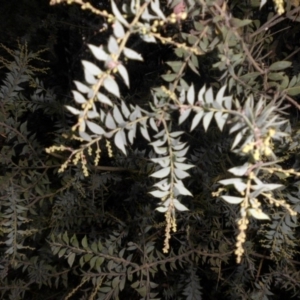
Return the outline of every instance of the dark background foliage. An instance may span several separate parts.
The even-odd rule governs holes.
[[[244,162],[241,158],[229,151],[234,138],[225,130],[222,134],[214,123],[206,133],[201,127],[189,134],[190,120],[179,128],[186,132],[182,139],[190,143],[189,162],[194,164],[187,186],[194,196],[182,200],[190,211],[177,214],[177,232],[172,235],[170,253],[162,254],[165,229],[164,216],[154,210],[158,203],[148,193],[155,181],[149,176],[156,166],[149,159],[156,156],[139,135],[126,157],[113,148],[114,158],[109,157],[108,148],[102,145],[101,160],[98,167],[93,166],[93,155],[88,162],[90,177],[84,177],[80,167],[72,164],[63,174],[57,171],[66,157],[62,153],[47,154],[43,149],[53,144],[79,147],[79,142],[68,139],[75,119],[63,106],[74,103],[71,91],[74,87],[73,80],[84,81],[81,60],[94,60],[87,48],[88,44],[100,45],[106,43],[111,31],[105,20],[77,6],[64,4],[52,6],[45,0],[24,0],[1,2],[0,13],[1,70],[0,135],[0,294],[3,299],[139,299],[254,299],[277,299],[299,297],[300,286],[299,233],[297,220],[290,218],[287,213],[278,214],[277,231],[271,237],[267,221],[251,220],[245,245],[246,253],[241,264],[236,264],[233,252],[235,245],[237,208],[210,196],[218,187],[218,181],[228,177],[228,169]],[[175,59],[174,46],[146,43],[135,35],[127,45],[143,54],[144,62],[128,62],[127,66],[131,84],[129,89],[119,80],[122,95],[129,103],[147,106],[151,88],[159,86],[164,82],[160,76],[168,70],[166,62]],[[299,48],[299,23],[287,18],[278,25],[271,28],[276,38],[260,53],[262,57],[271,49],[273,53],[268,62],[283,60]],[[216,51],[212,51],[199,58],[201,78],[188,70],[184,79],[199,88],[205,84],[216,86],[222,72],[211,66],[219,61]],[[264,23],[274,8],[272,2],[260,10],[240,1],[228,1],[235,17],[243,19],[246,13],[252,13]],[[300,191],[298,179],[282,178],[288,190],[289,199],[298,205]],[[191,25],[188,20],[180,26],[170,26],[163,29],[165,34],[175,38],[182,32],[189,32]],[[287,168],[300,166],[297,153],[284,148],[281,153],[288,156],[284,163]],[[295,143],[298,143],[298,111],[293,107],[287,110],[294,132]],[[299,75],[299,57],[296,53],[291,59],[292,63],[288,76]],[[96,8],[110,10],[109,1],[91,1]],[[269,249],[278,245],[282,248],[277,254]],[[166,13],[172,11],[161,1]]]

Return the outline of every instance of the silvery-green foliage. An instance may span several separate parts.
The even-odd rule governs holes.
[[[277,143],[290,135],[282,130],[288,120],[282,116],[284,110],[280,96],[270,100],[264,95],[256,102],[257,95],[246,93],[247,97],[240,100],[226,95],[226,89],[232,90],[231,78],[235,78],[234,69],[236,65],[241,65],[247,54],[234,54],[233,49],[244,48],[243,42],[233,31],[223,32],[226,39],[212,40],[210,46],[199,37],[188,34],[181,34],[188,45],[177,44],[176,54],[181,60],[167,62],[173,72],[161,76],[170,85],[153,90],[152,99],[148,110],[125,102],[121,97],[119,85],[113,73],[118,73],[126,85],[130,85],[128,72],[121,58],[144,61],[142,55],[126,46],[134,28],[145,42],[170,41],[154,34],[151,22],[155,20],[157,25],[168,21],[160,7],[160,1],[136,2],[132,0],[130,5],[124,5],[123,10],[129,15],[137,15],[133,21],[128,21],[122,14],[119,7],[111,0],[111,6],[114,16],[111,34],[105,46],[88,45],[95,58],[102,66],[86,60],[82,61],[85,79],[85,83],[74,81],[78,91],[73,91],[74,100],[81,108],[66,106],[71,113],[78,116],[78,122],[74,127],[78,132],[79,137],[86,143],[83,147],[89,147],[104,138],[113,140],[115,145],[123,154],[127,154],[126,148],[133,144],[138,130],[152,148],[157,157],[150,159],[158,166],[150,176],[159,180],[154,185],[150,194],[161,201],[156,209],[165,214],[168,226],[175,220],[175,211],[186,211],[187,207],[180,202],[182,196],[193,196],[184,183],[184,179],[190,176],[189,170],[194,166],[186,162],[190,145],[182,140],[183,131],[173,131],[172,115],[177,111],[179,112],[178,126],[192,116],[190,132],[202,124],[206,132],[214,120],[221,132],[226,126],[234,137],[231,150],[245,159],[246,163],[227,170],[235,176],[218,182],[225,186],[233,186],[239,195],[225,193],[222,197],[228,204],[240,204],[240,218],[238,222],[241,233],[238,238],[236,254],[239,263],[244,251],[241,246],[245,240],[244,233],[248,223],[248,216],[261,220],[270,220],[269,216],[261,209],[261,196],[266,197],[270,203],[288,208],[288,212],[294,214],[285,200],[276,200],[271,192],[283,185],[264,182],[261,178],[265,172],[274,172],[272,168],[277,168],[277,157],[273,151],[272,142]],[[221,45],[227,39],[231,39],[229,51],[224,56],[220,50],[221,61],[213,66],[224,72],[222,79],[226,74],[230,74],[229,82],[218,89],[216,94],[211,87],[204,86],[198,91],[183,79],[183,70],[188,67],[199,76],[197,56],[213,49],[217,44]],[[285,70],[292,64],[287,61],[279,61],[272,64],[269,68],[268,80],[277,80],[274,72]],[[251,24],[251,20],[243,20],[234,19],[233,26],[240,28]],[[167,252],[170,228],[167,227],[164,251]],[[98,103],[102,106],[109,106],[110,110],[99,108]],[[199,31],[202,24],[194,24]],[[176,226],[174,222],[172,230],[176,231]],[[155,134],[149,134],[149,127]],[[238,89],[236,94],[241,96]],[[179,86],[175,90],[172,86]],[[279,88],[285,89],[286,85]],[[113,96],[116,100],[112,101]]]
[[[153,1],[111,1],[109,12],[95,8],[80,0],[75,2],[108,22],[104,42],[89,42],[82,62],[84,78],[75,78],[74,103],[67,102],[67,117],[77,118],[68,136],[61,137],[63,122],[56,134],[56,146],[47,149],[49,156],[29,131],[27,122],[19,118],[27,110],[44,109],[50,117],[60,107],[53,93],[45,90],[40,80],[34,79],[35,87],[29,101],[22,89],[31,78],[34,69],[17,67],[21,56],[16,54],[0,93],[5,100],[5,109],[1,110],[0,155],[1,169],[1,236],[3,240],[0,264],[1,296],[16,299],[38,297],[47,293],[53,298],[104,299],[215,299],[272,299],[279,290],[289,295],[299,295],[299,273],[297,269],[299,248],[298,220],[296,214],[299,210],[298,156],[299,134],[296,123],[290,122],[285,103],[299,93],[299,78],[291,73],[290,54],[283,52],[268,56],[269,49],[277,46],[271,41],[281,36],[273,26],[284,18],[299,22],[289,8],[286,17],[268,15],[240,2],[204,1]],[[169,62],[157,55],[158,84],[149,84],[149,98],[132,101],[135,95],[123,96],[124,88],[133,86],[135,72],[129,65],[136,60],[139,67],[146,63],[146,48],[135,48],[138,43],[153,43],[160,52],[167,45]],[[247,12],[247,20],[241,12]],[[62,158],[66,162],[60,168]]]

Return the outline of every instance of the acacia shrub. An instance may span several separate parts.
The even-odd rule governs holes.
[[[67,299],[74,297],[85,299],[141,299],[193,299],[226,297],[230,299],[277,299],[281,293],[290,297],[298,295],[299,275],[297,271],[298,243],[299,182],[294,179],[300,174],[290,161],[298,148],[298,133],[295,125],[286,114],[287,102],[299,107],[294,97],[299,93],[299,77],[290,72],[292,52],[290,48],[276,56],[268,50],[276,45],[275,25],[280,22],[297,21],[297,9],[287,6],[285,15],[260,13],[261,20],[254,20],[258,9],[234,2],[227,4],[214,1],[170,1],[169,6],[159,1],[131,1],[122,5],[111,1],[111,11],[100,10],[90,4],[78,0],[73,2],[107,20],[109,35],[105,45],[88,45],[95,59],[83,60],[85,81],[75,81],[74,99],[76,103],[67,106],[68,111],[78,118],[66,140],[58,139],[55,145],[47,149],[47,153],[66,160],[54,170],[60,175],[62,187],[46,205],[51,210],[44,218],[48,225],[45,234],[51,250],[44,243],[38,255],[30,248],[24,260],[14,264],[18,243],[10,239],[12,230],[4,235],[14,248],[7,247],[5,261],[7,268],[16,269],[23,267],[18,279],[3,273],[3,294],[8,296],[38,294],[46,287],[49,295]],[[143,61],[144,53],[128,46],[130,38],[173,47],[176,60],[173,55],[163,65],[161,77],[151,83],[148,95],[138,103],[132,99],[121,95],[120,80],[129,87],[130,83],[126,60]],[[205,84],[199,87],[197,81],[191,82],[187,69],[198,75],[203,64],[207,71]],[[21,214],[27,208],[20,200],[15,215]],[[12,214],[3,207],[3,214],[8,218]],[[104,155],[110,157],[111,161],[103,160]],[[29,223],[21,221],[22,227]],[[17,288],[11,290],[12,282]],[[31,240],[26,238],[23,244]]]

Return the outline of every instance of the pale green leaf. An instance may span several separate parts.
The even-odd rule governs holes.
[[[293,76],[289,84],[289,87],[293,87],[297,82],[297,76]]]
[[[224,126],[226,122],[226,116],[229,116],[226,114],[224,114],[220,111],[219,111],[214,114],[215,120],[220,130],[221,131],[222,131]]]
[[[140,126],[140,129],[141,133],[146,140],[151,141],[148,131],[146,127],[147,126]]]
[[[109,98],[105,95],[101,93],[97,93],[97,97],[98,99],[101,103],[106,104],[112,106],[113,106],[113,104]]]
[[[120,280],[119,276],[115,276],[112,281],[112,288],[115,289],[116,288],[120,281]]]
[[[115,21],[113,25],[112,24],[114,34],[116,38],[123,38],[125,34],[125,32],[123,26],[119,21]]]
[[[202,118],[204,114],[204,111],[202,110],[194,116],[191,126],[190,131],[191,131],[198,126],[198,125]]]
[[[246,189],[247,185],[243,182],[241,178],[230,178],[232,179],[227,179],[219,181],[219,183],[220,183],[224,185],[232,185],[230,184],[234,185],[235,189],[240,192],[242,192]]]
[[[204,98],[203,97],[206,90],[206,86],[204,85],[200,90],[198,94],[198,100],[200,103],[204,103]]]
[[[120,112],[119,108],[115,105],[113,109],[113,116],[115,121],[119,124],[124,124],[125,122],[121,113]]]
[[[109,76],[105,78],[103,84],[106,90],[114,95],[119,98],[120,96],[119,86],[118,85],[114,79],[110,76]]]
[[[178,142],[176,141],[179,141],[174,139],[182,135],[183,133],[184,135],[184,131],[175,131],[170,133],[170,137],[174,138],[171,140]],[[172,146],[174,144],[172,141]]]
[[[166,131],[167,130],[163,129],[161,131],[154,135],[154,138],[159,139],[157,138],[162,138],[162,140],[166,141],[167,137],[166,136]]]
[[[224,97],[223,100],[224,105],[226,109],[231,110],[232,102],[232,97],[230,96],[226,96],[228,97]]]
[[[143,61],[143,59],[141,55],[142,54],[140,54],[133,50],[129,48],[127,48],[125,47],[123,51],[123,53],[126,57],[130,59]]]
[[[174,162],[175,167],[182,170],[187,170],[194,167],[194,165],[184,164],[185,163]]]
[[[168,157],[162,157],[158,158],[151,158],[151,160],[152,162],[157,163],[163,168],[164,168],[170,165],[170,158]]]
[[[114,1],[112,0],[111,1],[112,11],[114,15],[123,25],[128,26],[129,26],[129,25],[125,18],[123,17]]]
[[[285,69],[291,66],[292,63],[288,61],[279,61],[274,63],[269,67],[270,72],[271,71],[276,71]]]
[[[133,124],[131,128],[129,130],[128,135],[128,139],[131,145],[132,143],[133,145],[133,142],[136,136],[136,124]]]
[[[163,191],[169,191],[171,185],[170,184],[169,182],[168,184],[168,179],[166,178],[162,180],[153,185],[154,186],[158,188]]]
[[[160,8],[160,0],[155,0],[151,1],[151,8],[156,14],[160,19],[164,20],[166,19],[163,13]]]
[[[111,287],[103,286],[104,287],[101,287],[100,286],[99,291],[105,293],[103,294],[107,294],[113,289]]]
[[[141,111],[139,107],[140,106],[132,106],[133,111],[132,112],[130,116],[130,120],[133,121],[141,117],[142,115],[141,116]]]
[[[169,194],[169,191],[160,191],[156,190],[156,191],[149,192],[151,195],[157,198],[161,198],[159,199],[163,198]]]
[[[85,235],[81,242],[82,245],[84,249],[88,249],[87,235],[86,237]]]
[[[92,122],[88,121],[86,121],[86,123],[89,129],[94,133],[100,135],[102,135],[106,132],[103,129],[103,128],[96,124]]]
[[[185,188],[185,187],[182,183],[181,185],[178,181],[178,183],[175,183],[175,188],[178,190],[179,194],[183,195],[192,196],[191,192]]]
[[[123,131],[124,130],[122,130],[118,131],[115,135],[114,140],[115,145],[126,155],[126,151],[125,146],[126,142],[125,135]]]
[[[133,283],[132,282],[131,287],[135,289],[136,288],[141,284],[139,283],[141,282],[137,281]],[[136,250],[136,247],[135,248]]]
[[[156,124],[155,118],[150,118],[149,121],[149,123],[151,127],[154,131],[158,132],[158,128]]]
[[[165,147],[159,147],[153,146],[154,150],[156,154],[166,154],[167,150],[167,148]]]
[[[156,43],[156,40],[154,36],[150,34],[146,34],[148,35],[140,35],[140,38],[144,41],[148,43]]]
[[[117,54],[119,50],[119,48],[117,40],[112,36],[109,37],[108,45],[108,49],[111,54]]]
[[[289,78],[286,74],[285,76],[284,74],[283,79],[280,84],[279,87],[281,90],[285,90],[288,86],[289,84]]]
[[[84,74],[85,80],[88,84],[93,85],[97,83],[99,81],[86,69],[84,69]]]
[[[73,264],[75,259],[76,254],[74,253],[70,253],[67,260],[70,267],[72,267]]]
[[[71,113],[75,115],[78,115],[82,112],[77,109],[73,107],[69,106],[65,106]]]
[[[172,146],[173,149],[177,151],[183,149],[186,145],[188,143],[180,143],[174,146]],[[180,161],[178,160],[177,160],[178,162]]]
[[[67,250],[67,248],[62,248],[58,253],[58,257],[60,258],[65,255],[65,254]],[[12,243],[8,243],[6,240],[6,245],[10,245]]]
[[[243,20],[235,18],[231,18],[231,22],[234,27],[238,28],[246,26],[252,23],[253,21],[249,19],[243,19]]]
[[[179,121],[179,125],[183,123],[188,117],[190,114],[192,110],[191,108],[186,108],[188,109],[182,110],[184,111],[180,113],[179,119],[178,123]]]
[[[234,204],[238,204],[240,203],[245,199],[241,197],[227,196],[223,196],[225,195],[221,196],[227,203]]]
[[[229,132],[230,134],[236,131],[241,129],[242,128],[246,126],[242,123],[240,122],[238,122],[231,127]]]
[[[159,178],[163,178],[169,175],[170,171],[170,167],[166,167],[166,168],[161,169],[158,171],[157,171],[150,175],[152,177]]]
[[[210,111],[206,113],[203,118],[203,125],[206,132],[208,128],[213,117],[214,113],[213,111]]]
[[[263,213],[260,209],[249,208],[251,209],[248,209],[248,213],[252,216],[257,219],[264,220],[270,220],[270,218],[267,214]]]
[[[87,102],[85,98],[78,92],[76,91],[72,91],[74,98],[74,99],[77,103],[82,104]]]
[[[270,72],[268,75],[268,79],[271,80],[276,81],[280,81],[284,79],[284,72]]]
[[[129,88],[129,78],[127,70],[124,66],[125,65],[119,64],[117,67],[119,73],[123,79],[127,87]]]
[[[109,55],[103,50],[102,46],[97,47],[97,46],[89,44],[90,45],[88,45],[90,49],[95,57],[97,59],[101,61],[107,61],[109,57]]]
[[[149,11],[147,7],[146,8],[143,13],[142,15],[142,19],[147,21],[148,22],[154,19],[157,19],[157,16],[156,16],[149,14]]]
[[[300,94],[300,86],[294,86],[296,87],[287,88],[286,90],[288,95],[292,96],[296,96]]]
[[[167,138],[165,135],[163,139],[157,140],[149,144],[149,145],[158,147],[164,145],[166,143],[167,139]],[[158,137],[156,136],[155,136],[153,137]]]
[[[125,274],[124,276],[121,276],[121,280],[119,286],[120,291],[122,291],[123,290],[125,286],[127,276],[126,278]]]
[[[188,209],[187,207],[182,204],[176,199],[173,200],[173,201],[175,208],[179,211],[187,211]]]
[[[190,59],[188,61],[188,65],[192,71],[196,74],[200,76],[200,74],[198,70],[196,69],[200,67],[196,67],[195,63]],[[196,56],[192,56],[192,60],[193,58],[194,57]],[[195,36],[191,36],[189,37],[193,37]]]
[[[174,74],[172,73],[170,74],[165,74],[160,76],[165,80],[165,81],[170,82],[174,81],[176,79],[177,75],[178,74]]]
[[[75,84],[77,89],[82,93],[88,93],[90,92],[90,88],[87,86],[78,81],[74,81]]]
[[[195,91],[194,86],[192,83],[187,93],[187,100],[190,105],[193,105],[194,104],[195,96]]]
[[[175,168],[174,170],[175,176],[179,179],[183,179],[190,176],[190,174],[180,169]]]
[[[108,112],[105,122],[106,127],[110,129],[115,129],[117,127],[115,122],[111,114],[109,113]]]
[[[93,256],[89,262],[90,268],[94,268],[95,267],[95,263],[96,263],[98,257],[96,256],[94,256],[94,258]]]
[[[170,62],[165,62],[172,68],[173,72],[178,73],[181,68],[183,64],[183,62],[181,61],[168,61]]]
[[[243,138],[243,134],[242,132],[238,132],[237,135],[236,135],[233,143],[231,149],[232,150],[237,146],[242,139]]]
[[[236,176],[241,176],[245,175],[249,167],[249,163],[247,161],[244,165],[235,167],[228,170],[230,172]]]
[[[86,70],[91,74],[95,76],[97,76],[102,73],[101,69],[99,67],[92,63],[88,61],[83,60],[82,63],[85,69]]]
[[[205,96],[205,102],[208,103],[212,103],[214,102],[213,91],[211,87],[206,91]]]
[[[185,155],[187,152],[189,148],[190,147],[187,147],[179,151],[174,151],[175,156],[177,157],[181,157],[185,156]]]
[[[130,12],[134,14],[136,14],[136,10],[140,8],[140,0],[136,1],[135,0],[131,0],[130,6],[130,10],[129,8],[128,11],[126,9],[126,13]]]
[[[91,142],[92,140],[92,139],[89,134],[88,134],[84,131],[79,131],[79,136],[84,140],[88,142]]]
[[[261,189],[264,191],[271,191],[275,189],[277,189],[283,186],[282,184],[266,184],[262,183],[257,185],[253,185],[250,187],[254,190]]]
[[[121,104],[121,108],[122,112],[126,119],[127,118],[128,118],[130,114],[130,112],[124,101],[122,99]]]
[[[224,92],[225,92],[227,86],[225,84],[224,86],[220,88],[217,94],[216,98],[216,102],[220,104],[221,107],[222,105],[224,96]]]
[[[157,207],[156,210],[162,213],[165,213],[168,209],[168,207],[164,207],[160,206],[162,207]]]
[[[87,113],[88,119],[92,119],[96,118],[100,116],[98,112],[94,111],[88,111]]]
[[[69,232],[65,231],[62,237],[62,239],[68,246],[69,244],[69,240],[68,233]]]

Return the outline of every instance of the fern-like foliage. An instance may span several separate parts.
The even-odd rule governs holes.
[[[0,290],[3,299],[32,299],[44,297],[63,299],[276,299],[278,291],[291,297],[299,294],[299,273],[297,269],[299,254],[299,183],[296,178],[300,176],[297,154],[299,139],[295,118],[288,115],[287,102],[299,107],[294,97],[300,93],[299,77],[292,72],[290,46],[280,52],[273,40],[281,34],[276,25],[280,22],[298,22],[297,11],[288,6],[286,16],[258,14],[258,8],[219,1],[110,1],[110,7],[81,1],[52,0],[51,4],[65,3],[77,5],[98,21],[97,32],[104,32],[100,42],[88,37],[87,51],[82,62],[84,78],[76,78],[72,94],[75,103],[60,98],[37,77],[42,68],[34,67],[36,59],[43,65],[42,52],[31,53],[24,44],[16,52],[4,47],[14,61],[1,60],[8,72],[1,87],[0,140],[1,189],[0,196],[1,229]],[[134,67],[146,64],[149,42],[158,52],[167,49],[168,57],[159,56],[150,85],[134,86]],[[50,141],[39,134],[39,128],[55,145],[43,149]],[[49,120],[53,126],[49,133],[45,128]],[[281,14],[283,7],[277,2],[276,10]],[[126,95],[128,91],[135,91],[135,95]]]

